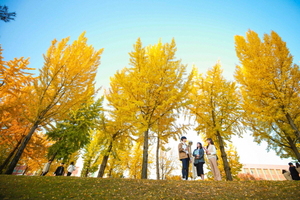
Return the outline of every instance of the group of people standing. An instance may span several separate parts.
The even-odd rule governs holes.
[[[181,159],[182,165],[182,179],[184,180],[188,180],[189,166],[190,161],[191,163],[191,156],[195,157],[194,158],[194,165],[196,168],[197,174],[197,178],[195,179],[200,179],[204,180],[204,173],[203,166],[205,162],[204,159],[204,155],[206,154],[215,180],[219,181],[220,179],[221,181],[221,175],[217,165],[217,160],[216,149],[213,140],[210,138],[206,139],[207,145],[205,149],[199,141],[197,144],[197,148],[193,151],[192,155],[189,148],[189,147],[186,143],[187,139],[185,136],[181,136],[181,141],[178,146],[179,156],[180,161]]]
[[[197,146],[193,153],[191,154],[189,146],[186,144],[187,138],[183,135],[180,142],[178,146],[179,156],[179,158],[182,163],[182,179],[184,180],[188,180],[189,170],[189,163],[192,162],[191,157],[192,155],[194,158],[194,165],[196,168],[197,174],[197,178],[195,180],[200,179],[204,180],[204,173],[203,166],[205,162],[204,157],[206,153],[207,156],[214,179],[218,181],[221,180],[221,175],[217,165],[217,161],[216,148],[212,139],[210,138],[206,139],[207,145],[205,149],[200,142],[197,142]],[[296,162],[296,167],[293,163],[289,163],[289,171],[285,170],[282,170],[282,173],[287,180],[300,180],[300,164]]]
[[[296,166],[292,163],[288,163],[289,167],[289,171],[283,170],[282,169],[282,173],[287,180],[300,180],[300,165],[297,161]]]
[[[65,172],[64,165],[64,163],[61,163],[59,167],[58,166],[54,173],[55,176],[63,176]],[[44,166],[44,167],[40,176],[44,176],[49,172],[50,168],[50,166],[52,162],[50,159]],[[74,162],[71,162],[67,169],[67,176],[71,176],[72,172],[74,172],[76,169],[75,164],[74,166]]]

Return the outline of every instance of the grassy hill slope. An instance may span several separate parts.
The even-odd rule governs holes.
[[[48,176],[44,177],[34,176],[10,176],[0,175],[0,199],[90,199],[127,199],[131,200],[138,199],[203,199],[207,200],[210,199],[298,199],[300,195],[300,181],[235,181],[231,182],[199,181],[184,181],[146,180],[124,179],[112,179],[65,177],[54,177]]]

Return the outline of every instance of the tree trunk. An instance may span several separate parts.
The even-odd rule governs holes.
[[[51,160],[51,164],[53,162],[57,154],[57,152],[55,152],[51,157],[49,160]]]
[[[164,170],[164,164],[162,164],[161,167],[161,179],[164,180],[164,175],[165,177]]]
[[[22,141],[25,136],[23,136],[18,142],[17,144],[5,160],[0,167],[0,173],[1,175],[3,170],[9,163],[9,162],[19,147]]]
[[[26,175],[25,174],[28,170],[29,168],[26,164],[26,166],[25,170],[24,170],[22,175]]]
[[[296,145],[293,141],[291,137],[288,136],[287,139],[290,146],[296,157],[299,162],[300,162],[300,153]]]
[[[300,132],[296,125],[295,124],[289,113],[288,114],[287,112],[286,117],[288,121],[288,122],[292,128],[295,132],[295,134],[299,141],[300,137]]]
[[[219,146],[221,153],[221,155],[223,163],[226,176],[226,180],[228,181],[232,181],[233,180],[231,172],[231,169],[229,163],[227,159],[227,155],[225,149],[223,140],[219,131],[217,131],[217,135],[219,142]]]
[[[5,173],[6,174],[12,174],[14,169],[16,166],[21,156],[24,151],[24,150],[26,147],[26,146],[30,140],[34,132],[38,126],[38,125],[37,121],[30,130],[28,134],[25,137],[20,146],[20,147],[15,155],[12,160]]]
[[[148,146],[149,148],[148,141],[149,129],[147,129],[144,133],[144,137],[143,152],[142,168],[141,177],[143,179],[147,179],[147,175],[148,159]]]
[[[85,163],[83,168],[84,170],[83,172],[82,170],[81,177],[88,177],[88,175],[91,163],[91,159],[90,158],[87,162],[88,163]]]
[[[108,177],[111,178],[112,176],[112,174],[113,168],[110,168],[108,173]]]
[[[99,173],[98,171],[98,176],[96,177],[102,178],[104,174],[105,170],[108,160],[109,156],[113,146],[113,142],[119,133],[120,135],[120,133],[118,130],[117,132],[113,134],[112,139],[109,145],[106,153],[103,158],[102,162],[100,166]]]
[[[106,153],[104,156],[101,164],[100,167],[98,174],[97,178],[98,176],[98,178],[102,178],[104,174],[104,173],[107,163],[110,153],[112,149],[112,141],[111,141]]]
[[[159,167],[159,150],[160,140],[158,135],[157,139],[157,143],[156,154],[156,170],[157,180],[161,179],[160,178],[160,174],[159,170],[160,172]]]

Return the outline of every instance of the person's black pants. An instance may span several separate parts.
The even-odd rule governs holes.
[[[204,172],[203,168],[204,162],[200,162],[196,164],[197,174],[197,176],[200,176],[204,174]]]
[[[68,171],[67,176],[71,176],[71,174],[73,173],[69,172]]]
[[[42,172],[40,176],[44,176],[49,172]]]

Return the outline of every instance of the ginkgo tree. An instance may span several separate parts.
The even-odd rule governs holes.
[[[100,123],[99,122],[98,130],[103,133],[102,134],[103,137],[102,142],[102,146],[105,148],[101,151],[102,159],[99,171],[97,177],[101,177],[101,179],[104,175],[105,171],[110,155],[114,155],[114,158],[118,156],[117,153],[130,145],[131,139],[131,137],[130,132],[135,130],[132,130],[132,125],[125,122],[121,120],[122,116],[119,115],[118,110],[115,110],[110,112],[111,115],[111,119],[106,119],[103,114],[102,119]]]
[[[243,108],[245,112],[245,125],[251,130],[256,142],[266,141],[268,145],[268,149],[274,149],[280,157],[288,158],[291,157],[300,160],[300,108],[299,104],[300,100],[300,73],[299,66],[293,63],[293,58],[286,44],[277,33],[273,31],[269,34],[264,34],[262,40],[256,32],[250,30],[246,33],[246,37],[242,36],[235,36],[236,54],[240,61],[240,65],[236,66],[235,78],[240,85],[240,89],[243,97]]]
[[[70,38],[65,38],[58,42],[57,40],[53,40],[51,45],[44,57],[44,66],[40,69],[40,73],[38,77],[30,87],[25,91],[29,94],[24,99],[28,105],[27,113],[23,113],[31,123],[30,128],[9,166],[5,174],[11,174],[13,170],[20,158],[26,146],[30,140],[35,130],[40,126],[45,127],[55,121],[59,121],[67,118],[67,114],[70,110],[75,109],[90,99],[95,93],[95,78],[97,69],[100,63],[100,56],[102,53],[103,49],[95,50],[92,46],[87,44],[87,39],[84,32],[72,44],[68,44]]]
[[[70,110],[68,118],[60,122],[56,122],[56,127],[52,130],[46,133],[49,139],[54,143],[49,149],[49,157],[52,162],[55,158],[62,159],[65,161],[68,160],[69,156],[82,148],[90,142],[90,136],[89,132],[97,127],[99,123],[100,119],[99,114],[102,110],[102,104],[103,98],[102,98],[95,101],[92,99],[83,104],[76,110]]]
[[[83,149],[82,160],[83,158],[83,167],[81,172],[81,176],[83,177],[87,177],[90,176],[88,175],[97,171],[100,163],[100,154],[105,148],[106,147],[103,143],[105,137],[104,137],[102,132],[96,129],[89,131],[90,139],[90,143],[87,144]]]
[[[243,166],[243,165],[240,161],[240,157],[235,146],[231,143],[230,142],[227,146],[227,148],[225,149],[227,157],[231,170],[231,172],[233,180],[239,180],[238,175],[242,170]],[[218,160],[218,163],[221,169],[220,172],[222,177],[226,177],[226,174],[224,170],[223,162],[220,160]],[[218,156],[221,156],[219,153]]]
[[[204,134],[206,138],[212,138],[216,144],[216,146],[221,153],[221,157],[226,175],[226,180],[233,180],[230,166],[225,149],[228,141],[229,141],[233,135],[241,135],[242,132],[241,119],[243,112],[240,105],[240,96],[237,90],[236,84],[235,82],[227,81],[222,75],[221,63],[218,63],[207,71],[206,75],[199,74],[195,76],[194,87],[190,95],[191,100],[194,101],[188,106],[193,117],[194,116],[197,123],[196,130],[200,133]]]
[[[41,170],[46,162],[48,161],[45,155],[46,155],[48,149],[51,143],[46,139],[46,137],[42,131],[36,131],[33,136],[32,138],[26,147],[19,161],[19,165],[24,165],[28,168],[26,168],[26,173],[31,173],[29,174],[35,173]]]
[[[13,60],[5,61],[1,54],[3,50],[0,45],[0,126],[2,130],[7,132],[9,128],[13,126],[13,124],[20,124],[21,121],[23,125],[29,122],[20,114],[21,110],[26,110],[26,102],[22,101],[24,99],[23,97],[26,93],[26,88],[32,84],[34,80],[31,71],[34,69],[28,67],[29,63],[29,58],[25,59],[23,57],[19,58],[14,58]],[[3,132],[1,135],[4,136]],[[13,134],[13,132],[10,133]]]
[[[26,101],[23,98],[26,94],[27,96],[26,89],[35,80],[31,72],[33,69],[28,67],[29,63],[29,58],[25,59],[23,58],[14,58],[13,60],[5,61],[1,54],[3,50],[0,45],[0,132],[1,130],[0,139],[0,149],[1,153],[0,160],[0,173],[4,170],[11,160],[11,159],[19,147],[25,135],[28,130],[30,123],[22,113],[27,111],[27,107]]]
[[[127,169],[129,178],[140,179],[142,174],[142,164],[143,158],[142,160],[143,155],[142,146],[141,142],[137,141],[139,142],[134,143],[133,147],[131,148],[132,150],[126,154],[124,156],[122,159],[122,163],[123,167]],[[130,160],[130,162],[127,161]]]
[[[2,58],[2,54],[3,50],[1,46],[0,44],[0,98],[1,102],[3,101],[8,94],[16,96],[23,91],[22,89],[32,82],[34,80],[33,73],[30,72],[35,69],[28,67],[29,63],[29,58],[25,59],[23,57],[19,58],[14,58],[13,60],[5,61],[3,56]],[[3,109],[1,109],[3,105],[3,103],[1,107],[0,106],[0,111]]]
[[[131,67],[125,68],[123,70],[119,71],[111,78],[111,82],[118,88],[118,95],[116,95],[114,99],[110,99],[110,104],[115,104],[114,107],[119,110],[122,110],[125,122],[133,124],[138,131],[136,137],[143,138],[143,157],[141,177],[143,179],[147,179],[149,139],[149,132],[156,122],[161,118],[174,110],[182,107],[188,102],[187,95],[189,93],[193,74],[187,75],[186,70],[186,66],[181,63],[181,60],[175,59],[176,45],[174,40],[170,43],[163,44],[160,40],[156,45],[150,45],[147,47],[143,47],[140,39],[139,38],[134,46],[134,50],[129,53],[130,57],[130,63]]]

